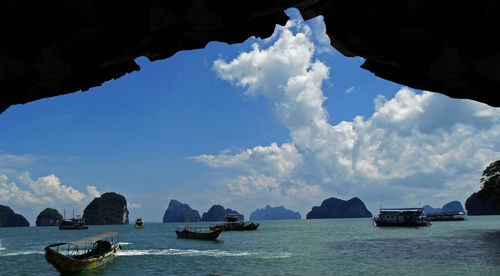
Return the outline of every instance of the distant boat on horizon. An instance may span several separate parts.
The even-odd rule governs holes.
[[[143,222],[142,218],[138,218],[136,219],[135,228],[144,228],[144,220]]]
[[[72,219],[67,218],[63,219],[60,224],[59,226],[59,230],[77,230],[88,229],[88,227],[86,224],[85,219],[81,218],[82,217],[78,217],[76,218],[70,218]]]
[[[439,212],[427,213],[427,217],[432,221],[461,221],[465,220],[465,212],[461,211],[445,211],[443,212]]]
[[[73,212],[73,217],[71,218],[66,218],[65,213],[65,208],[64,211],[64,215],[63,219],[59,225],[59,230],[77,230],[88,229],[85,219],[78,215],[77,214],[75,218],[74,211]]]
[[[423,208],[380,208],[378,217],[373,218],[373,220],[377,226],[427,226],[431,224]]]
[[[226,222],[222,224],[219,225],[223,227],[223,231],[239,231],[252,230],[256,230],[260,224],[259,223],[255,223],[251,221],[250,222],[238,221],[238,215],[236,214],[229,214],[225,216]]]

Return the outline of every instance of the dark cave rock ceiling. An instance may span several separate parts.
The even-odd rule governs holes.
[[[133,59],[144,56],[151,60],[165,59],[182,50],[202,48],[211,40],[237,44],[252,36],[265,38],[272,34],[276,24],[284,25],[288,18],[283,11],[290,7],[299,8],[305,20],[323,15],[332,46],[347,56],[361,56],[366,60],[362,67],[385,79],[415,88],[439,92],[455,98],[467,98],[500,107],[500,98],[495,96],[500,87],[500,1],[490,1],[406,0],[388,1],[376,0],[366,1],[344,0],[340,1],[302,0],[219,1],[207,0],[175,1],[110,1],[91,0],[39,1],[26,2],[10,0],[0,2],[0,112],[13,105],[48,97],[86,90],[140,69]]]

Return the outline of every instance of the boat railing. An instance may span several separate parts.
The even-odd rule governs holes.
[[[201,233],[208,233],[213,231],[222,226],[217,225],[214,225],[212,226],[178,226],[177,230],[180,231],[187,231]]]
[[[105,232],[97,235],[74,241],[54,244],[47,246],[47,247],[52,249],[58,252],[65,252],[69,256],[81,255],[81,252],[88,253],[94,249],[97,244],[107,244],[111,245],[117,243],[119,240],[119,236],[117,232]]]

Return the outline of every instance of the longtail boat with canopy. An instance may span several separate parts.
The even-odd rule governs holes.
[[[75,241],[52,244],[44,248],[46,260],[56,268],[60,273],[76,272],[80,272],[92,269],[100,266],[108,262],[114,258],[121,247],[118,243],[118,232],[106,232],[98,235]]]
[[[197,239],[216,239],[223,230],[223,226],[179,226],[176,231],[175,231],[178,238]]]

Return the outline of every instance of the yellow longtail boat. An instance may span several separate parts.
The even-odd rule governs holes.
[[[100,266],[108,262],[116,256],[116,254],[121,248],[118,242],[118,232],[106,232],[98,235],[71,242],[58,243],[50,245],[44,248],[45,254],[45,259],[57,269],[61,273],[86,271]]]

